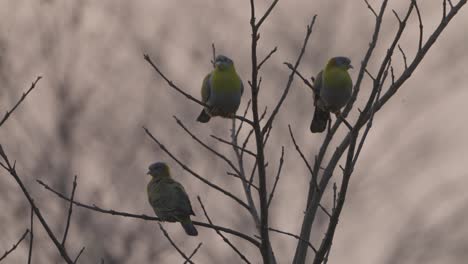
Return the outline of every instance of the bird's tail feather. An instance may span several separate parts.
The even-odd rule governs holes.
[[[320,133],[324,131],[326,129],[327,123],[330,117],[328,112],[316,107],[315,109],[314,116],[312,122],[310,126],[310,131],[313,133]]]
[[[207,123],[210,119],[211,117],[205,110],[204,108],[198,117],[197,120],[197,121],[203,123]]]
[[[182,222],[181,223],[181,224],[185,231],[187,235],[192,236],[196,236],[198,235],[198,231],[197,230],[190,219],[187,220]]]

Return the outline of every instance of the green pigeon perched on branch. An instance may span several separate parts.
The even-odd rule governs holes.
[[[330,59],[324,69],[317,74],[314,83],[314,100],[315,110],[313,119],[310,127],[311,133],[319,133],[324,131],[327,125],[328,120],[330,120],[330,112],[337,114],[340,114],[340,109],[347,104],[351,96],[353,83],[347,69],[353,68],[350,58],[344,57],[335,57]]]
[[[202,84],[201,93],[202,102],[209,106],[204,108],[196,120],[202,123],[206,123],[212,118],[210,117],[219,116],[229,118],[233,118],[236,112],[239,107],[244,88],[242,82],[235,69],[233,61],[229,58],[223,55],[218,55],[214,60],[215,69],[205,77]]]
[[[178,182],[171,178],[169,166],[162,162],[157,162],[150,165],[147,174],[153,177],[147,186],[148,200],[155,213],[162,221],[175,222],[180,222],[186,233],[191,236],[197,236],[198,232],[190,219],[190,215],[194,215],[189,198],[183,186]]]

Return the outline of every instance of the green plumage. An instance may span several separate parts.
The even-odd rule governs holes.
[[[344,57],[335,57],[330,59],[323,71],[319,72],[314,82],[314,100],[315,110],[313,119],[310,128],[311,132],[314,133],[322,132],[325,130],[328,120],[330,120],[330,112],[334,113],[338,113],[342,107],[346,105],[350,98],[352,93],[352,80],[347,70],[352,67],[348,58]]]
[[[230,118],[234,116],[240,104],[241,98],[243,91],[243,85],[241,80],[236,71],[232,60],[222,55],[218,55],[215,60],[215,69],[204,78],[201,89],[201,94],[202,102],[208,105],[210,107],[205,107],[197,119],[200,122],[205,123],[209,121],[211,117],[218,116],[226,117]]]
[[[151,165],[148,173],[153,177],[147,186],[148,200],[156,215],[164,221],[173,222],[180,222],[187,234],[195,237],[198,233],[190,219],[190,215],[194,215],[189,198],[183,186],[178,182],[171,178],[169,169],[165,163],[158,162]]]

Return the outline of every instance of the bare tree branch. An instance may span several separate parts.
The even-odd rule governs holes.
[[[367,0],[364,0],[364,1],[366,4],[369,10],[373,13],[376,18],[378,17],[378,16],[376,12],[372,7]]]
[[[267,60],[277,51],[277,47],[275,45],[274,49],[272,49],[266,57],[259,63],[257,67],[257,71],[261,70],[260,69]]]
[[[168,233],[163,227],[161,224],[162,223],[158,223],[159,226],[164,235],[170,243],[183,258],[189,263],[194,264],[194,262],[188,257],[187,256],[175,243],[170,237]]]
[[[313,84],[312,84],[304,77],[303,76],[297,69],[294,69],[294,67],[291,63],[287,62],[285,62],[284,65],[285,65],[297,75],[299,76],[306,86],[310,88],[313,93],[314,91],[314,89]]]
[[[276,189],[277,184],[279,180],[281,174],[284,161],[284,146],[282,146],[281,155],[279,163],[278,171],[277,172],[273,186],[271,191],[270,194],[268,201],[268,206],[270,206],[272,200]]]
[[[34,237],[34,228],[33,224],[34,216],[34,211],[32,206],[31,205],[30,220],[30,239],[28,255],[28,264],[31,264],[32,258],[33,245]]]
[[[6,112],[4,116],[1,120],[0,123],[0,127],[7,121],[10,116],[24,100],[28,95],[36,86],[36,85],[42,77],[43,76],[38,76],[34,82],[32,83],[30,87],[27,91],[23,93],[21,97],[13,107],[12,109]]]
[[[71,259],[68,255],[65,248],[61,245],[47,223],[43,217],[39,209],[35,204],[34,200],[30,195],[16,171],[15,165],[12,166],[8,158],[8,157],[4,151],[2,146],[0,144],[0,156],[4,159],[5,164],[1,163],[0,165],[13,177],[21,189],[23,193],[33,208],[34,212],[38,218],[42,225],[46,231],[50,239],[52,240],[63,259],[69,264],[73,263]]]
[[[194,250],[188,257],[188,260],[192,260],[190,259],[196,254],[203,244],[203,243],[200,242],[196,248]],[[186,261],[185,259],[184,264],[188,263],[187,259]]]
[[[82,247],[75,259],[73,263],[74,263],[74,264],[78,262],[79,257],[81,256],[85,249],[85,247]]]
[[[414,4],[418,18],[419,24],[419,36],[418,51],[421,50],[422,46],[423,38],[423,25],[421,16],[419,8],[417,2],[417,0],[412,0]]]
[[[317,15],[314,15],[312,20],[308,26],[307,24],[307,28],[305,38],[301,49],[298,57],[295,63],[292,71],[290,75],[289,76],[287,84],[279,101],[274,109],[272,113],[262,130],[262,135],[266,135],[265,134],[269,128],[270,129],[272,125],[274,119],[282,105],[287,96],[292,83],[294,79],[294,74],[297,70],[299,66],[306,48],[308,42],[311,35],[313,31],[312,31]]]
[[[242,206],[248,210],[250,210],[249,206],[246,203],[230,192],[207,180],[196,173],[188,167],[178,159],[158,140],[151,134],[147,128],[143,127],[146,133],[155,143],[159,145],[159,147],[175,161],[186,171],[204,183],[216,190],[231,198]],[[236,171],[237,173],[237,168]]]
[[[67,238],[69,228],[71,219],[73,205],[73,201],[75,192],[77,185],[76,181],[77,177],[75,174],[73,184],[72,191],[70,199],[68,214],[67,219],[66,225],[62,241],[61,245],[64,247],[65,247],[65,243]]]
[[[95,205],[90,205],[79,202],[75,200],[72,202],[77,206],[97,212],[104,214],[115,215],[124,217],[128,217],[138,219],[149,221],[163,221],[157,217],[153,217],[142,214],[141,215],[124,212],[113,210],[107,210],[102,208]],[[196,225],[208,228],[219,230],[226,233],[234,235],[247,241],[258,247],[261,246],[259,242],[253,238],[240,232],[227,228],[196,221],[192,221],[193,224]],[[72,201],[68,197],[61,193],[53,189],[49,186],[40,180],[36,181],[41,185],[47,190],[59,197],[59,198],[69,202]]]
[[[299,240],[304,242],[305,243],[315,252],[317,252],[317,251],[313,245],[308,241],[304,240],[298,236],[294,234],[287,232],[276,229],[270,227],[269,230],[274,232],[290,236],[295,238]]]
[[[216,233],[222,238],[224,242],[230,246],[240,257],[245,263],[251,263],[240,251],[240,250],[236,248],[233,243],[229,241],[227,237],[222,234],[219,230],[215,230]],[[200,196],[197,196],[197,198],[203,211],[206,218],[208,222],[212,225],[213,225],[213,223],[208,215],[208,214],[203,203],[202,202]]]
[[[217,140],[222,143],[226,144],[243,151],[244,152],[254,157],[256,157],[256,154],[249,150],[245,148],[243,148],[237,145],[234,145],[233,143],[218,137],[214,135],[209,135],[213,138]]]
[[[14,251],[15,251],[18,246],[25,238],[28,234],[29,233],[30,233],[29,229],[27,229],[20,238],[15,244],[13,244],[12,248],[6,251],[0,258],[0,262],[5,259],[8,255]]]
[[[209,107],[208,105],[202,102],[189,94],[185,92],[176,85],[164,75],[161,71],[153,62],[149,56],[150,55],[144,54],[144,58],[153,68],[168,84],[169,86],[177,91],[183,95],[190,100],[204,107]],[[234,118],[241,120],[251,125],[253,125],[252,121],[248,120],[248,119],[241,116],[235,116]]]

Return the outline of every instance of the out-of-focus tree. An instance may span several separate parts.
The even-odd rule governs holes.
[[[438,7],[412,1],[399,5],[385,0],[378,3],[365,3],[357,9],[375,19],[373,33],[369,21],[360,19],[351,27],[344,27],[336,17],[347,19],[350,7],[339,2],[327,3],[317,19],[306,11],[301,22],[311,19],[302,48],[298,46],[300,32],[292,30],[291,13],[281,13],[290,3],[250,3],[219,8],[217,2],[170,4],[163,1],[150,3],[136,1],[117,4],[113,1],[64,3],[53,1],[39,1],[32,12],[27,2],[10,2],[13,12],[0,11],[7,22],[27,16],[35,18],[38,22],[35,26],[18,27],[11,23],[2,23],[4,36],[0,36],[0,80],[7,89],[1,91],[2,100],[13,102],[18,99],[17,77],[40,70],[45,77],[36,97],[28,103],[19,102],[27,115],[13,108],[15,119],[6,116],[2,134],[2,167],[13,176],[2,180],[2,207],[14,213],[7,216],[2,231],[11,226],[19,229],[21,218],[29,229],[18,239],[6,237],[8,245],[16,241],[13,250],[6,249],[5,259],[13,259],[16,246],[36,262],[71,261],[78,255],[80,261],[116,263],[181,260],[176,251],[188,262],[262,262],[326,263],[335,254],[330,252],[339,218],[344,206],[352,174],[374,166],[363,160],[361,167],[357,167],[359,154],[374,150],[382,157],[387,152],[374,146],[371,125],[383,119],[385,109],[396,109],[390,100],[404,87],[419,86],[409,80],[448,25],[467,1],[445,1]],[[197,216],[195,224],[212,229],[203,231],[199,239],[187,239],[169,225],[160,226],[161,233],[154,223],[158,218],[132,212],[150,212],[143,190],[146,184],[143,176],[148,163],[161,159],[166,152],[185,172],[174,170],[177,175],[193,175],[195,180],[179,176],[193,198],[199,193],[199,204],[194,205]],[[167,91],[167,84],[183,93],[188,86],[197,88],[211,56],[205,47],[215,41],[222,51],[243,50],[234,60],[245,82],[244,107],[232,122],[218,118],[205,127],[198,127],[193,120],[201,102],[187,94],[189,99]],[[351,101],[322,138],[297,131],[306,131],[313,108],[301,104],[312,86],[304,68],[310,65],[318,72],[326,59],[342,51],[347,47],[357,69]],[[417,210],[409,215],[407,234],[395,239],[395,249],[383,258],[391,263],[411,255],[411,259],[428,261],[430,255],[411,250],[419,239],[427,243],[424,248],[434,247],[438,237],[426,238],[427,229],[439,235],[437,225],[413,229],[425,214]],[[438,226],[460,226],[460,214],[448,214]],[[162,78],[154,79],[143,65],[141,52],[150,52],[145,58]],[[293,64],[278,61],[276,51],[287,47],[286,56],[296,58]],[[41,192],[36,182],[38,178],[63,200],[52,199],[49,193]],[[215,20],[193,15],[208,10],[222,18]],[[309,64],[306,48],[310,36],[314,65]],[[229,25],[227,21],[237,15],[244,24]],[[442,10],[441,20],[430,19],[436,10]],[[391,127],[400,128],[408,124],[398,119]],[[214,241],[218,235],[227,243],[225,248]],[[23,63],[16,63],[15,53],[24,56]],[[366,38],[355,39],[364,34],[371,34],[369,46]],[[20,243],[31,234],[29,247]],[[21,34],[32,39],[10,39]],[[187,23],[171,23],[175,19],[186,19]],[[227,40],[226,31],[236,33]],[[78,185],[71,179],[78,173]],[[343,47],[337,39],[348,41]],[[154,17],[162,23],[156,27]],[[201,45],[189,45],[190,40]],[[146,126],[146,136],[140,128]],[[195,141],[184,140],[187,135]],[[175,112],[175,122],[170,122]]]

